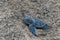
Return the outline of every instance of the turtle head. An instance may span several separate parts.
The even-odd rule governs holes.
[[[24,18],[25,19],[23,19],[26,24],[31,24],[32,23],[32,19],[26,14],[23,14]]]

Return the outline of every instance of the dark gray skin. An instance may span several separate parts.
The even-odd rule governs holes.
[[[37,36],[36,32],[36,28],[39,28],[45,31],[48,31],[47,28],[48,30],[48,27],[46,23],[47,22],[45,22],[42,20],[38,18],[31,18],[26,14],[24,12],[23,17],[24,15],[24,19],[23,19],[25,23],[29,25],[29,28],[33,35]]]

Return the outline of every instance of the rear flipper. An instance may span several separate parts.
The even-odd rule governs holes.
[[[50,27],[46,24],[42,29],[43,30],[46,32],[49,32],[50,31]]]
[[[31,24],[30,23],[29,28],[33,35],[37,36],[36,31],[36,29],[34,24]]]

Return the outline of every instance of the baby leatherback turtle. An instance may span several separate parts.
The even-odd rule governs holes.
[[[25,23],[29,25],[29,27],[28,27],[32,33],[33,35],[37,36],[36,31],[37,28],[41,29],[45,31],[48,31],[48,25],[46,24],[47,23],[42,20],[42,19],[31,17],[33,18],[29,17],[26,13],[23,13],[24,18],[23,19]]]

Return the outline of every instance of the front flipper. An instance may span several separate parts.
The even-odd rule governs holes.
[[[36,29],[34,24],[30,24],[29,27],[29,28],[33,35],[37,36],[36,33]]]

